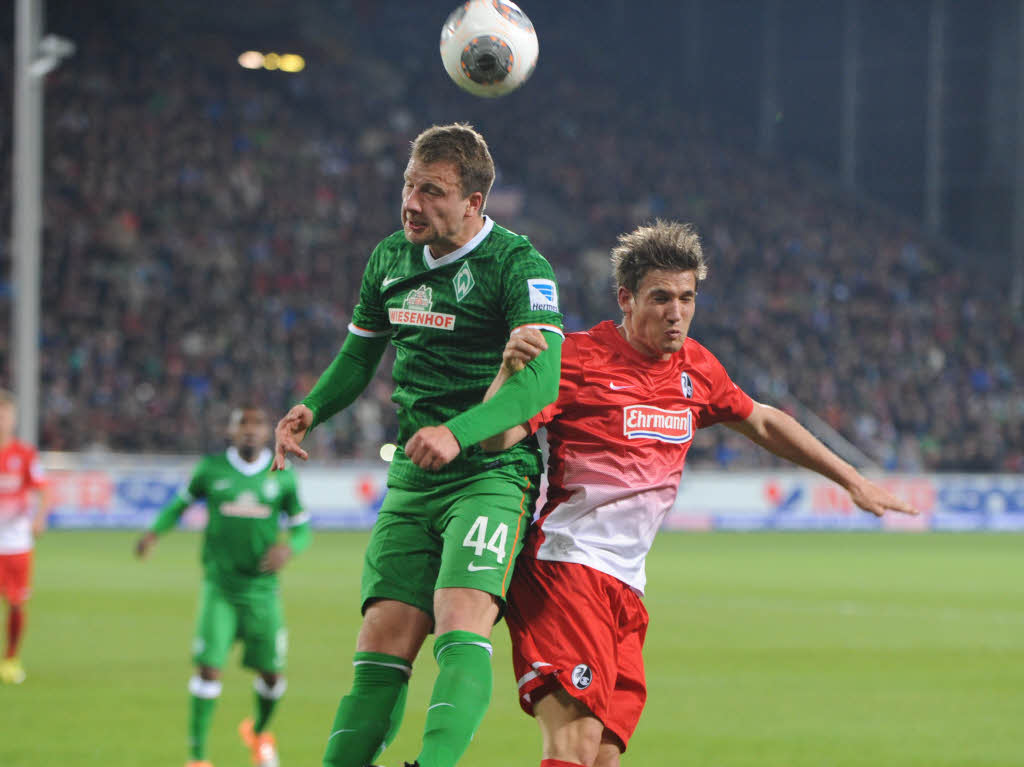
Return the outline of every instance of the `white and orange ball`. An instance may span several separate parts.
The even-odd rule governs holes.
[[[450,14],[442,29],[440,41],[440,53],[446,71],[456,84],[473,95],[489,98],[502,96],[518,88],[528,80],[536,66],[539,50],[538,40],[532,22],[516,4],[507,0],[468,0]]]

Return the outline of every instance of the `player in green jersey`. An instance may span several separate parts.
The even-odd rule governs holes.
[[[271,429],[264,409],[249,405],[233,410],[228,431],[232,444],[225,452],[204,457],[196,467],[187,486],[162,508],[154,522],[135,545],[138,557],[145,557],[160,535],[173,528],[186,508],[195,500],[205,500],[209,515],[202,546],[203,579],[193,652],[196,671],[189,684],[191,696],[189,726],[190,767],[210,767],[206,757],[206,737],[217,698],[221,693],[220,671],[236,638],[244,642],[243,665],[257,672],[255,683],[255,716],[244,720],[238,729],[258,767],[276,767],[278,760],[276,744],[266,726],[287,685],[283,673],[287,644],[277,573],[291,558],[309,545],[311,536],[308,518],[298,499],[295,474],[289,468],[271,474],[272,453],[267,446]],[[286,515],[290,535],[286,542],[279,540],[281,516]]]
[[[339,354],[306,398],[277,424],[275,465],[282,466],[287,453],[308,457],[299,443],[308,430],[350,404],[371,380],[389,339],[396,349],[393,398],[399,409],[399,448],[391,465],[387,493],[367,549],[362,580],[363,623],[357,638],[352,689],[340,702],[323,761],[330,767],[365,767],[390,742],[401,721],[410,667],[428,633],[435,632],[434,656],[439,666],[418,762],[421,767],[452,767],[462,755],[489,704],[492,684],[490,632],[502,609],[512,569],[534,506],[541,459],[535,440],[496,455],[485,455],[476,443],[536,414],[557,395],[562,334],[554,271],[527,239],[495,224],[483,211],[495,170],[484,138],[468,126],[459,124],[430,128],[415,139],[406,169],[401,211],[403,229],[381,241],[369,258],[348,335]],[[481,404],[510,334],[522,326],[541,329],[547,348],[492,399]]]

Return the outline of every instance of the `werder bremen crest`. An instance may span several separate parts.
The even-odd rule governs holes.
[[[426,312],[430,311],[432,304],[432,288],[426,285],[422,285],[409,293],[405,299],[403,306],[404,309],[408,309]]]
[[[475,281],[468,263],[464,263],[453,279],[456,298],[459,302],[471,291],[475,284]]]

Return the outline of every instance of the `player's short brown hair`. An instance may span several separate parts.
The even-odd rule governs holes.
[[[412,143],[411,157],[424,163],[448,162],[454,164],[460,177],[460,189],[464,198],[478,191],[483,195],[484,203],[480,206],[482,211],[495,177],[495,166],[486,142],[481,134],[467,123],[455,123],[441,126],[435,125],[419,134]]]
[[[652,224],[641,226],[630,232],[619,236],[617,246],[610,251],[617,287],[624,287],[635,294],[647,273],[652,270],[683,271],[693,271],[698,285],[707,275],[707,266],[698,235],[692,225],[673,221],[663,221],[659,219]]]

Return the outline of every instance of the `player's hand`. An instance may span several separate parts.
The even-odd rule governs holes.
[[[139,538],[135,545],[135,554],[137,558],[144,559],[157,541],[157,535],[151,531],[147,531]]]
[[[917,516],[920,512],[912,504],[898,497],[876,484],[862,477],[860,481],[848,488],[849,495],[855,504],[860,508],[881,518],[887,511],[892,511]]]
[[[275,428],[275,456],[270,470],[277,471],[285,469],[287,456],[291,454],[303,460],[308,460],[308,453],[300,447],[300,443],[313,423],[313,413],[308,407],[302,404],[298,404],[291,408],[285,416],[280,420]]]
[[[510,375],[522,370],[525,365],[537,357],[542,352],[549,347],[541,331],[535,328],[524,327],[514,329],[503,352],[503,366],[506,372]]]
[[[281,542],[273,545],[269,548],[261,559],[259,567],[261,572],[268,573],[279,571],[290,559],[292,555],[291,547],[287,543]]]
[[[405,447],[405,453],[415,465],[428,471],[437,471],[455,459],[461,453],[461,447],[458,441],[445,425],[422,427],[410,438]]]
[[[32,532],[33,538],[38,538],[43,535],[47,528],[48,518],[47,514],[40,513],[35,515],[32,521]]]

